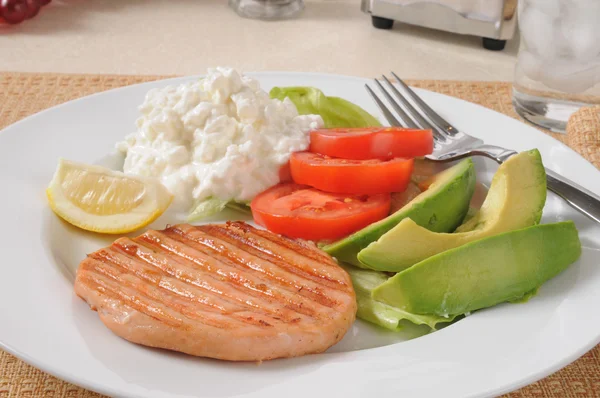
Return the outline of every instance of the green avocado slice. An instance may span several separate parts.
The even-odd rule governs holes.
[[[485,238],[441,253],[427,259],[397,274],[373,290],[373,298],[377,300],[412,313],[449,316],[462,314],[508,301],[515,301],[530,293],[547,281],[557,275],[578,259],[581,253],[581,245],[575,224],[571,221],[538,225]]]
[[[347,271],[351,278],[356,295],[357,303],[357,317],[366,321],[377,325],[389,330],[396,331],[402,329],[402,321],[405,320],[417,325],[427,325],[430,329],[435,330],[438,324],[448,323],[453,321],[456,317],[442,317],[434,315],[425,315],[413,314],[406,311],[372,299],[372,290],[389,279],[389,276],[384,273],[371,270],[362,269],[346,264],[340,264]]]
[[[476,240],[501,233],[524,228],[539,223],[545,203],[547,193],[545,169],[538,149],[517,154],[509,159],[499,167],[492,180],[490,189],[480,211],[458,228],[455,233],[443,233],[433,232],[418,225],[412,219],[405,219],[385,234],[377,241],[372,243],[358,254],[358,260],[369,268],[381,271],[399,272],[431,256]]]
[[[469,204],[475,188],[476,176],[474,165],[471,159],[465,159],[457,164],[437,174],[429,188],[400,209],[386,218],[370,225],[341,240],[322,247],[323,250],[340,261],[365,268],[356,257],[358,253],[406,218],[410,218],[417,224],[423,227],[436,232],[451,232],[463,221],[469,208]]]

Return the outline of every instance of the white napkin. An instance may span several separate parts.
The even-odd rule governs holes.
[[[486,21],[497,21],[503,14],[503,10],[504,0],[429,0],[428,3],[437,3],[448,7],[452,9],[468,18]],[[385,0],[390,3],[395,3],[403,5],[409,5],[415,3],[423,3],[423,0]]]

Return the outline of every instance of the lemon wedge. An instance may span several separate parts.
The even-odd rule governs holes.
[[[130,232],[148,225],[162,214],[169,206],[173,198],[171,194],[158,180],[142,177],[128,175],[99,166],[83,164],[61,159],[53,178],[46,191],[51,208],[59,216],[69,223],[85,230],[110,234],[120,234]]]

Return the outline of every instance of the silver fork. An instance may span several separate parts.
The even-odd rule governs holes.
[[[434,152],[426,158],[438,162],[449,162],[472,156],[482,156],[492,159],[498,163],[502,163],[518,152],[494,145],[487,145],[481,140],[460,131],[445,120],[430,107],[392,71],[393,76],[398,84],[394,84],[383,74],[382,79],[386,87],[378,80],[373,80],[393,109],[388,108],[380,97],[367,84],[365,87],[389,123],[393,126],[427,129],[432,129],[434,137]],[[546,168],[548,189],[554,192],[562,198],[570,205],[596,222],[600,223],[600,197],[570,180]]]

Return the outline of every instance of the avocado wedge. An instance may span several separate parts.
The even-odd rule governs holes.
[[[373,290],[373,298],[377,300],[412,313],[445,316],[458,315],[504,302],[518,300],[561,272],[578,259],[581,253],[581,245],[575,224],[571,221],[538,225],[489,237],[443,252],[418,263],[394,276]]]
[[[425,315],[413,314],[406,311],[372,299],[372,290],[389,279],[388,275],[384,273],[360,268],[345,264],[340,265],[347,271],[351,278],[356,295],[357,303],[357,317],[366,321],[377,325],[389,330],[396,331],[401,330],[403,321],[408,321],[416,325],[427,325],[430,329],[435,330],[439,324],[445,324],[453,321],[456,317],[442,317],[434,315]]]
[[[501,233],[524,228],[539,223],[545,203],[547,191],[545,170],[538,149],[526,152],[522,152],[509,159],[499,167],[492,180],[490,189],[480,211],[458,228],[455,233],[445,233],[433,232],[418,225],[412,219],[405,219],[375,242],[358,253],[358,260],[367,267],[375,270],[399,272],[431,256],[473,241]]]
[[[436,175],[429,188],[400,209],[386,218],[368,226],[341,240],[325,246],[322,249],[340,261],[361,267],[365,267],[356,259],[358,253],[406,218],[412,219],[416,224],[435,232],[451,232],[462,223],[469,208],[469,204],[475,188],[476,176],[474,165],[471,159],[466,159]]]

